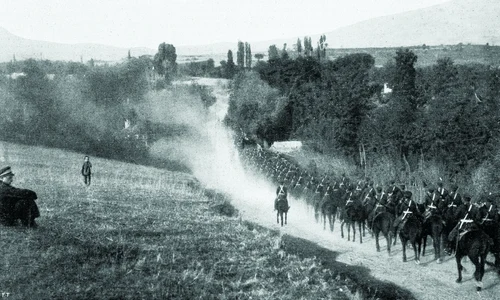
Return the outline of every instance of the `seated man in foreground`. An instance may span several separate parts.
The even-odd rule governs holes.
[[[35,201],[37,198],[37,194],[31,190],[25,189],[21,189],[11,186],[14,175],[9,166],[4,168],[0,169],[0,224],[7,226],[13,226],[17,225],[17,220],[20,219],[23,226],[34,228],[38,226],[37,225],[34,219],[40,216],[39,210]]]

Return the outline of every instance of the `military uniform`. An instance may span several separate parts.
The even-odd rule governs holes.
[[[375,201],[375,205],[373,209],[369,214],[368,219],[369,224],[371,224],[377,215],[386,211],[387,211],[386,207],[387,203],[387,194],[383,191],[381,187],[377,187],[376,190],[376,194],[374,197]]]
[[[29,227],[36,227],[35,218],[40,216],[39,210],[36,204],[37,194],[33,191],[26,189],[22,189],[16,188],[4,182],[0,182],[0,224],[7,226],[12,226],[16,225],[17,220],[20,219],[23,225]],[[0,170],[0,176],[6,172],[11,172],[6,175],[13,175],[9,167]]]
[[[286,207],[288,207],[288,202],[287,198],[288,194],[287,187],[282,184],[277,188],[276,192],[276,196],[274,204],[274,209],[276,210],[278,209],[277,204],[278,206],[278,201],[286,201]]]
[[[412,195],[413,194],[409,191],[405,191],[404,194],[404,199],[399,212],[400,214],[396,219],[393,226],[396,231],[397,231],[399,226],[407,216],[409,214],[411,214],[421,220],[422,216],[419,210],[418,211],[417,203],[411,199]]]
[[[479,229],[478,225],[478,218],[480,217],[479,210],[474,204],[470,203],[470,197],[464,197],[464,203],[458,207],[457,211],[455,215],[460,221],[458,223],[448,235],[448,242],[452,242],[455,241],[458,245],[458,235],[467,231],[477,230]],[[452,247],[451,243],[448,247]]]

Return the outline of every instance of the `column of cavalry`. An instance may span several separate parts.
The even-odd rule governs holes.
[[[341,237],[344,238],[344,225],[347,225],[347,241],[351,240],[350,229],[353,229],[352,242],[356,239],[356,224],[358,228],[360,244],[367,228],[375,239],[376,251],[380,251],[379,238],[380,233],[386,238],[388,254],[399,236],[402,244],[403,261],[406,261],[406,244],[412,245],[416,264],[418,265],[422,246],[424,256],[428,236],[432,237],[435,260],[440,264],[442,253],[455,254],[459,276],[456,282],[461,282],[462,258],[467,255],[477,268],[474,275],[480,291],[487,256],[490,252],[495,258],[494,267],[500,272],[500,241],[499,212],[494,195],[490,195],[471,201],[471,197],[461,193],[461,189],[455,184],[448,190],[440,180],[435,187],[427,187],[424,199],[414,199],[413,194],[405,189],[405,185],[398,185],[393,181],[385,185],[376,185],[369,179],[354,180],[344,175],[338,176],[331,174],[314,174],[302,168],[289,156],[255,147],[248,147],[241,150],[242,159],[246,168],[265,176],[273,183],[283,182],[288,189],[288,194],[295,199],[300,199],[306,203],[309,210],[313,212],[316,222],[322,222],[324,231],[328,227],[333,233],[336,218],[341,222]]]

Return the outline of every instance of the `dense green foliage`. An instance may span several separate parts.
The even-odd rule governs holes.
[[[436,64],[428,67],[417,67],[418,57],[412,50],[400,49],[384,67],[376,68],[374,58],[368,54],[350,54],[331,60],[300,56],[294,59],[280,57],[275,54],[271,56],[267,63],[261,63],[253,69],[259,76],[248,73],[240,76],[235,82],[232,93],[228,121],[252,135],[271,143],[276,140],[299,139],[320,151],[345,155],[360,164],[360,151],[374,159],[387,157],[414,171],[423,160],[432,161],[443,167],[449,180],[469,181],[480,168],[487,168],[488,162],[497,155],[496,147],[500,133],[500,113],[498,107],[500,96],[500,70],[487,65],[477,64],[456,65],[451,58],[439,58]],[[392,88],[392,93],[382,94],[382,88],[385,82]],[[276,47],[270,47],[270,53],[276,51]],[[257,99],[269,99],[263,102]]]

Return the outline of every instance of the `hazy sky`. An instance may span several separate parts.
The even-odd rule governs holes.
[[[199,45],[217,42],[234,42],[238,40],[252,42],[280,38],[292,38],[328,32],[337,28],[375,17],[417,9],[451,1],[451,0],[258,0],[146,0],[139,1],[120,0],[0,0],[0,26],[17,35],[26,38],[65,43],[85,43],[90,42],[125,47],[142,46],[156,48],[159,43],[164,42],[180,45]]]

